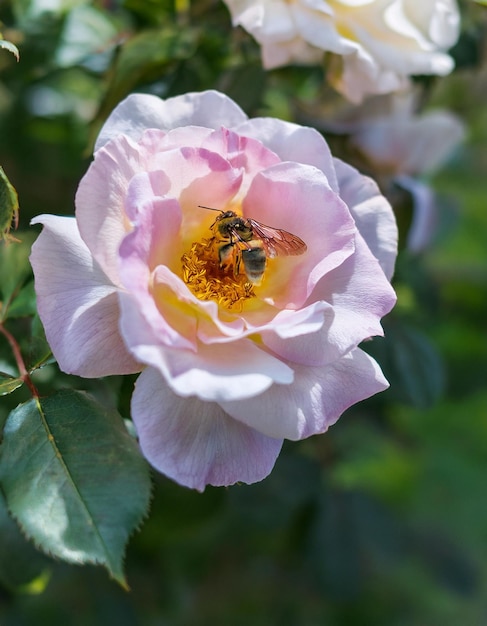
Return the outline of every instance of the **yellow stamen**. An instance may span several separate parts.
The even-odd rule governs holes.
[[[216,250],[214,238],[192,243],[191,249],[181,257],[182,267],[182,278],[197,298],[204,300],[214,300],[220,305],[228,309],[241,309],[246,300],[255,296],[253,284],[248,280],[245,274],[234,275],[233,267],[221,268]]]

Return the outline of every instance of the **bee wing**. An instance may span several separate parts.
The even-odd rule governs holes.
[[[283,256],[298,255],[303,254],[307,249],[307,244],[297,236],[287,231],[270,227],[249,218],[254,234],[261,240],[269,257],[272,258],[279,255]]]

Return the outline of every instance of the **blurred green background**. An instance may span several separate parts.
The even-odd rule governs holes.
[[[458,67],[449,78],[421,80],[428,105],[449,108],[468,124],[467,141],[431,182],[439,197],[440,223],[432,246],[419,256],[401,250],[395,282],[399,298],[397,309],[385,320],[386,340],[374,340],[368,348],[377,357],[391,383],[390,390],[349,410],[326,435],[286,445],[271,476],[260,484],[194,493],[155,474],[151,514],[129,543],[125,564],[130,592],[120,589],[101,568],[69,566],[44,556],[27,543],[3,509],[0,518],[0,625],[127,626],[191,625],[320,626],[479,626],[487,623],[487,113],[487,61],[485,46],[486,9],[464,0],[462,38],[453,52]],[[31,218],[39,213],[72,214],[75,189],[90,160],[92,142],[101,123],[120,100],[134,90],[166,96],[209,88],[220,89],[236,100],[249,115],[271,115],[295,120],[296,111],[319,95],[323,79],[322,68],[287,68],[264,73],[257,46],[243,31],[232,30],[226,7],[218,1],[110,0],[4,0],[0,5],[0,33],[20,48],[20,63],[8,52],[0,49],[0,163],[20,196],[20,242],[2,249],[0,275],[14,263],[30,290],[27,255],[37,230],[28,226]],[[128,418],[132,377],[91,381],[65,376],[50,364],[35,375],[41,394],[63,387],[84,388]],[[25,355],[35,351],[38,321],[27,315],[11,321],[10,331],[20,338]],[[24,388],[0,399],[0,424],[15,406],[29,397]],[[14,365],[6,342],[0,337],[0,369],[7,372]]]

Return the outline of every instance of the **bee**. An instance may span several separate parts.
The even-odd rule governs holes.
[[[225,268],[233,266],[233,272],[235,277],[239,275],[242,263],[247,279],[254,285],[259,285],[262,281],[267,264],[267,259],[282,256],[299,255],[305,252],[307,248],[306,244],[299,237],[284,230],[267,226],[253,219],[240,217],[234,211],[224,211],[199,205],[200,208],[221,212],[210,228],[215,234],[220,268]]]

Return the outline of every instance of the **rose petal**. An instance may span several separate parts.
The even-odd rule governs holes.
[[[345,204],[330,188],[324,174],[317,168],[297,163],[285,162],[269,168],[255,177],[243,204],[244,217],[254,218],[271,227],[285,230],[300,237],[307,245],[307,250],[303,255],[280,258],[274,264],[276,275],[265,283],[264,295],[281,308],[298,308],[303,304],[323,275],[338,265],[353,252],[353,241],[355,225]]]
[[[280,162],[279,157],[272,151],[256,139],[238,134],[223,127],[208,137],[203,146],[214,152],[224,155],[232,167],[244,172],[244,176],[238,197],[239,200],[244,197],[253,178],[258,172]]]
[[[282,161],[291,161],[316,167],[321,170],[326,177],[329,186],[333,191],[338,192],[338,185],[332,156],[328,145],[320,133],[313,128],[305,127],[273,118],[254,118],[238,125],[234,129],[237,133],[257,139],[277,154]]]
[[[118,331],[119,311],[117,289],[93,260],[89,251],[80,237],[74,218],[41,215],[32,220],[32,224],[42,223],[45,227],[32,247],[31,260],[34,271],[39,314],[43,323],[48,341],[61,369],[65,372],[91,378],[109,375],[133,373],[140,370],[140,365],[129,354]]]
[[[370,337],[384,334],[379,320],[392,309],[396,301],[395,293],[379,265],[378,261],[372,254],[359,233],[356,234],[355,252],[338,267],[324,276],[312,294],[313,299],[327,301],[332,305],[335,315],[329,329],[328,338],[330,350],[337,349],[339,354],[343,354],[362,341]]]
[[[120,284],[118,273],[118,248],[130,225],[125,215],[125,199],[129,183],[133,176],[145,168],[144,157],[139,147],[126,137],[120,137],[95,154],[95,158],[79,185],[76,195],[76,217],[81,236],[96,260],[104,271],[115,284]],[[168,189],[169,183],[167,178],[162,177],[160,184]]]
[[[397,254],[398,231],[394,214],[390,205],[386,199],[381,193],[375,181],[361,174],[354,168],[338,159],[334,159],[340,187],[340,196],[347,204],[356,222],[357,227],[372,253],[378,260],[387,278],[391,279],[394,272],[395,261]]]
[[[165,346],[172,340],[168,333],[158,334],[143,315],[139,302],[127,294],[121,293],[120,297],[121,307],[121,331],[129,349],[136,359],[159,370],[175,393],[185,397],[195,395],[201,399],[211,401],[237,399],[259,394],[275,382],[290,384],[293,379],[293,370],[283,362],[269,354],[249,339],[236,340],[229,344],[198,344],[195,352],[189,349],[175,349]],[[175,341],[184,340],[182,336],[175,332]]]
[[[325,432],[341,415],[350,406],[387,388],[388,384],[376,362],[360,349],[356,348],[328,367],[310,367],[298,365],[294,366],[295,378],[293,385],[288,386],[274,385],[265,392],[256,397],[234,402],[218,402],[229,415],[264,434],[271,437],[299,440],[312,435]]]
[[[323,301],[311,306],[319,305],[319,310],[323,312],[320,327],[313,327],[309,324],[304,324],[303,333],[298,335],[285,334],[279,327],[261,330],[262,339],[267,348],[280,357],[290,362],[313,366],[325,366],[337,360],[347,351],[347,347],[334,345],[330,340],[330,331],[335,315],[333,308]],[[309,306],[301,310],[309,310]]]
[[[144,370],[137,381],[132,399],[132,414],[143,454],[157,470],[183,485],[202,491],[206,485],[225,486],[239,482],[252,483],[262,480],[271,472],[282,445],[282,440],[267,437],[231,418],[217,404],[194,399],[182,398],[172,392],[154,368]]]
[[[137,305],[130,309],[133,315],[127,327],[120,326],[130,348],[132,344],[132,338],[138,334],[138,327],[144,322],[152,330],[153,340],[159,345],[164,345],[176,348],[196,350],[194,332],[182,334],[169,323],[161,313],[154,298],[152,263],[157,267],[157,262],[164,262],[168,253],[174,254],[173,246],[178,247],[179,228],[181,221],[181,212],[178,202],[174,199],[154,198],[151,203],[149,199],[146,205],[140,204],[137,224],[133,231],[127,235],[120,245],[119,260],[121,281],[128,293],[127,297]],[[137,181],[136,189],[142,188],[144,180],[149,184],[150,175],[141,174],[142,181]],[[195,317],[182,315],[181,322],[195,324]]]
[[[156,128],[167,130],[185,126],[201,126],[211,128],[217,128],[221,126],[232,127],[246,120],[247,117],[237,104],[223,94],[212,90],[199,93],[189,93],[164,100],[152,95],[142,94],[132,94],[122,101],[111,114],[102,128],[96,142],[95,152],[110,140],[122,134],[138,141],[145,129]]]

